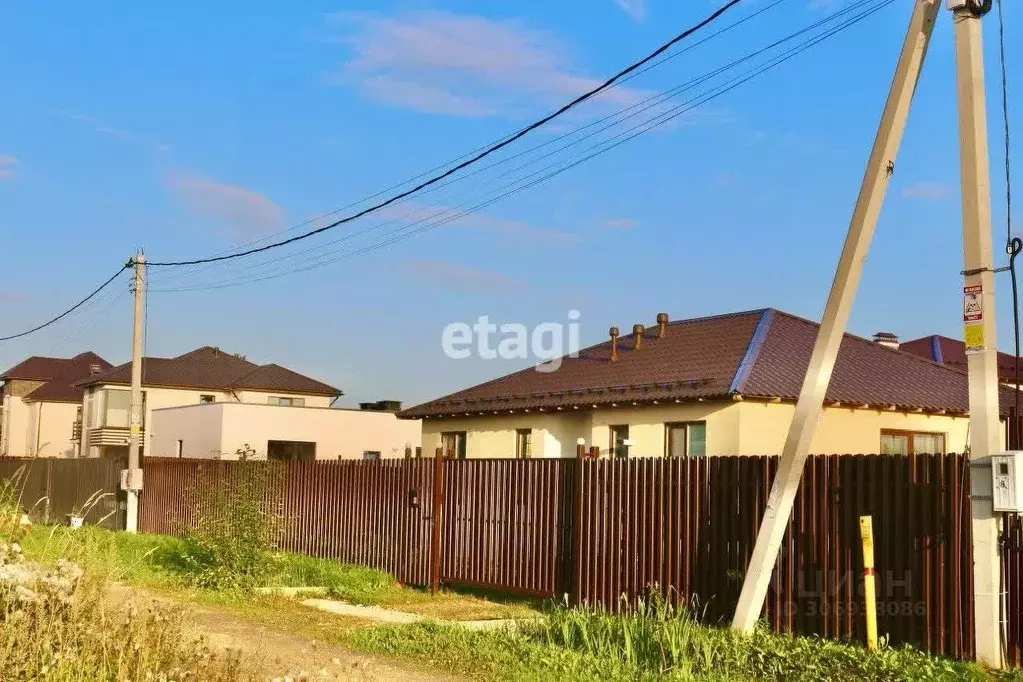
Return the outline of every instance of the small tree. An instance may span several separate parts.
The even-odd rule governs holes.
[[[284,523],[279,496],[282,469],[277,464],[245,461],[231,464],[222,476],[209,478],[196,487],[193,505],[194,525],[187,533],[183,560],[190,580],[194,585],[206,588],[251,590],[265,580],[272,567],[272,557],[277,550]]]

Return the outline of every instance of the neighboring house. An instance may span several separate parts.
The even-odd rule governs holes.
[[[257,365],[238,355],[231,354],[214,347],[206,346],[173,358],[142,358],[143,407],[142,424],[144,454],[149,452],[150,435],[149,427],[154,409],[214,403],[244,403],[327,408],[342,392],[338,389],[275,364]],[[85,388],[83,404],[83,452],[90,456],[126,456],[129,430],[131,362],[86,378],[80,385]]]
[[[419,424],[401,421],[391,412],[330,409],[342,390],[275,364],[257,365],[242,357],[207,346],[173,358],[144,358],[142,363],[143,389],[143,454],[152,456],[235,458],[243,451],[253,458],[302,459],[373,456],[390,457],[407,446],[418,447],[421,431]],[[82,413],[83,451],[89,456],[126,457],[129,429],[131,363],[128,363],[88,377],[78,386],[85,388]]]
[[[599,448],[604,456],[648,456],[778,454],[782,449],[818,330],[818,324],[771,308],[668,323],[663,313],[656,326],[582,350],[577,358],[564,357],[559,370],[547,372],[526,369],[406,410],[398,416],[423,419],[423,449],[428,452],[441,445],[458,457],[574,457],[578,441]],[[841,345],[821,416],[810,449],[818,453],[911,453],[961,451],[968,445],[968,389],[966,372],[847,333]],[[1003,414],[1011,402],[1003,390]]]
[[[905,342],[900,344],[895,335],[890,335],[894,346],[902,350],[924,357],[937,363],[967,371],[967,356],[964,342],[940,335],[933,335]],[[997,359],[999,382],[1008,387],[1015,387],[1015,357],[1011,354],[998,351]],[[1020,376],[1023,385],[1023,359],[1021,359]]]
[[[422,429],[420,420],[398,420],[393,410],[363,409],[346,409],[319,407],[298,407],[273,404],[223,402],[157,409],[152,412],[151,454],[162,457],[211,458],[235,459],[244,454],[253,459],[311,460],[316,459],[379,459],[404,457],[407,448],[412,453],[421,443]]]
[[[108,370],[112,365],[91,351],[68,358],[32,356],[1,374],[2,396],[0,403],[0,456],[17,457],[49,456],[58,457],[72,457],[79,455],[80,439],[76,426],[82,401],[83,389],[75,384],[91,375]]]

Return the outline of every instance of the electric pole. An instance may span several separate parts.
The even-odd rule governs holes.
[[[964,334],[968,357],[971,476],[971,501],[974,595],[975,650],[978,660],[994,668],[1002,668],[1000,607],[1003,598],[999,588],[998,520],[993,511],[990,455],[1000,450],[998,389],[987,134],[980,19],[991,7],[990,0],[945,0],[954,14],[961,173],[963,250],[965,267],[964,306],[968,295],[972,305],[969,316],[964,311]],[[749,633],[760,617],[815,428],[818,421],[865,260],[896,157],[941,0],[914,0],[914,9],[822,319],[733,620],[733,627]]]
[[[127,491],[126,532],[138,532],[138,519],[139,497],[142,486],[142,472],[140,466],[141,435],[144,407],[142,393],[142,364],[145,299],[145,255],[138,251],[133,258],[134,270],[134,303],[131,384],[131,402],[129,418],[128,470],[122,477],[122,486]]]
[[[962,227],[964,251],[964,327],[969,379],[969,415],[971,478],[971,514],[972,524],[975,644],[977,659],[994,668],[1003,667],[1001,640],[1001,603],[998,517],[993,512],[993,486],[990,456],[1000,451],[999,406],[991,220],[989,159],[982,47],[981,18],[984,11],[983,0],[948,0],[953,12],[961,168]],[[966,295],[980,302],[979,312],[965,314]]]

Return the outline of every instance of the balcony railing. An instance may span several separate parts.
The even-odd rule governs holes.
[[[129,428],[125,427],[112,427],[109,426],[90,429],[89,434],[89,446],[125,446],[129,445]],[[140,430],[140,442],[144,437],[145,433],[144,430]]]

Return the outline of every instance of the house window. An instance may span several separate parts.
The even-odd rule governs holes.
[[[372,451],[368,450],[363,452],[363,460],[379,461],[381,458],[381,451]]]
[[[316,457],[316,442],[282,441],[269,440],[267,443],[267,459],[272,460],[295,461],[313,461]]]
[[[460,431],[458,432],[446,432],[442,433],[442,446],[445,456],[451,458],[466,459],[466,431]]]
[[[516,432],[516,451],[515,455],[517,459],[527,459],[532,456],[531,441],[532,429],[518,429]]]
[[[691,422],[669,423],[665,424],[665,456],[670,457],[695,456],[702,456],[706,454],[706,422]]]
[[[627,458],[629,454],[629,425],[610,425],[610,442],[609,447],[612,457],[617,458]]]
[[[215,403],[215,395],[207,394],[202,394],[199,399],[200,404],[211,404]]]
[[[906,431],[902,430],[881,430],[881,437],[880,446],[881,454],[896,454],[903,455],[926,454],[945,454],[946,441],[944,433]]]
[[[107,389],[105,393],[103,420],[102,427],[126,428],[130,427],[131,395],[131,390],[119,390]],[[142,391],[142,399],[141,424],[144,429],[145,423],[146,392]]]
[[[268,404],[273,405],[299,407],[305,407],[305,398],[271,396],[268,400]]]

